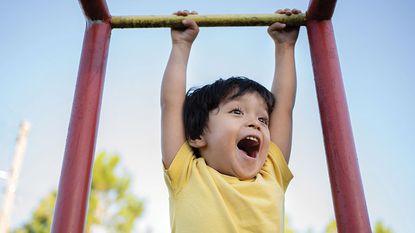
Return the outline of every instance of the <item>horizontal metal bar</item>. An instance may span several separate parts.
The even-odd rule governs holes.
[[[248,14],[214,15],[200,15],[178,16],[174,15],[162,16],[156,16],[152,15],[146,16],[112,16],[111,23],[112,28],[147,28],[170,27],[180,28],[183,27],[182,20],[186,18],[194,20],[200,27],[212,27],[235,26],[268,26],[275,22],[280,22],[285,23],[290,26],[302,26],[306,24],[306,20],[304,12],[299,14],[293,14],[289,16],[282,14]]]

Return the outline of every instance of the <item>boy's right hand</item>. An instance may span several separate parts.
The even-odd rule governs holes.
[[[295,45],[299,32],[299,26],[287,26],[286,24],[277,22],[268,27],[268,32],[269,34],[276,44],[284,44]],[[288,16],[301,13],[301,11],[296,9],[291,10],[287,8],[288,9],[281,9],[276,11],[275,13],[280,14],[284,14]]]
[[[185,19],[182,22],[183,24],[186,28],[185,29],[173,28],[171,30],[172,43],[175,44],[180,44],[185,43],[183,44],[191,45],[197,36],[199,31],[199,28],[195,21],[190,19]],[[186,10],[182,11],[178,11],[174,13],[175,15],[180,16],[197,15],[198,13],[194,11],[190,12]]]

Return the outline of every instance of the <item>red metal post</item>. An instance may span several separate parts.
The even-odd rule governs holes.
[[[70,123],[68,133],[57,198],[52,227],[52,233],[84,232],[84,228],[88,204],[95,145],[105,73],[111,29],[109,11],[105,0],[80,0],[87,21],[80,64]]]
[[[81,58],[72,111],[60,180],[58,193],[52,227],[52,233],[84,232],[85,219],[87,211],[90,187],[91,174],[93,163],[96,135],[98,126],[99,116],[109,44],[111,29],[110,23],[96,22],[96,23],[88,21],[85,33]]]
[[[86,17],[88,21],[90,21],[99,20],[108,22],[109,19],[110,21],[110,14],[105,0],[79,0],[80,3]]]
[[[328,166],[337,225],[339,233],[364,233],[371,232],[368,214],[364,194],[351,127],[346,99],[337,52],[331,20],[307,20],[307,27],[316,86],[318,100],[323,131]]]
[[[336,3],[336,0],[311,0],[308,7],[307,12],[307,19],[312,20],[326,20],[331,19],[334,12],[335,7]]]

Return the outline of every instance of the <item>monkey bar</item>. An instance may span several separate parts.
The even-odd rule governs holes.
[[[350,121],[346,99],[331,19],[336,5],[336,0],[310,0],[306,15],[302,14],[289,16],[267,15],[191,16],[202,26],[265,26],[277,21],[286,23],[290,25],[306,25],[308,34],[312,61],[323,132],[328,167],[337,226],[339,233],[366,233],[371,231]],[[83,232],[86,218],[96,138],[110,36],[112,28],[141,27],[165,27],[178,26],[182,18],[178,16],[111,16],[105,0],[79,0],[87,21],[77,81],[60,180],[58,193],[52,227],[52,233]]]
[[[192,15],[186,16],[186,18],[194,20],[200,27],[211,27],[234,26],[265,26],[270,25],[275,22],[281,22],[291,26],[300,26],[305,25],[306,21],[305,18],[305,14],[298,14],[289,16],[278,14],[234,14],[232,15]],[[172,15],[164,16],[156,16],[151,15],[147,16],[111,16],[111,26],[114,28],[146,28],[150,27],[152,28],[161,27],[183,27],[182,21],[185,17]]]

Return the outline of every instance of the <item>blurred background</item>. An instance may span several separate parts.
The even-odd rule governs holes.
[[[362,179],[372,228],[380,222],[384,232],[410,232],[414,230],[415,162],[415,115],[414,42],[415,30],[411,18],[415,3],[408,0],[390,2],[370,0],[366,1],[337,1],[333,23]],[[85,20],[78,1],[17,0],[1,3],[0,26],[2,30],[0,41],[0,170],[7,171],[11,168],[20,121],[27,120],[31,125],[25,156],[22,165],[10,222],[12,230],[23,230],[35,217],[34,213],[47,212],[38,206],[53,206],[54,192],[58,185],[85,27]],[[164,183],[160,149],[160,125],[159,94],[162,75],[171,47],[169,29],[113,29],[111,37],[96,150],[101,162],[93,168],[111,173],[94,177],[93,186],[97,196],[120,195],[130,201],[129,209],[130,228],[117,228],[117,223],[99,223],[111,216],[102,217],[105,209],[114,210],[113,202],[90,201],[90,207],[100,203],[89,221],[93,232],[169,232],[168,193]],[[294,138],[290,166],[294,176],[286,195],[286,212],[289,228],[294,232],[327,232],[334,215],[307,36],[305,28],[301,28],[296,48],[296,60],[298,80],[297,100],[294,114]],[[188,87],[198,86],[235,75],[247,76],[267,86],[271,85],[274,66],[274,49],[265,27],[247,28],[226,28],[202,28],[192,50],[188,72]],[[107,0],[111,15],[166,15],[180,9],[196,10],[201,14],[254,13],[271,13],[278,8],[295,8],[307,10],[308,0],[209,1]],[[6,181],[0,178],[0,200],[3,204]],[[123,189],[115,189],[114,182],[121,182]]]

